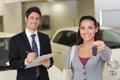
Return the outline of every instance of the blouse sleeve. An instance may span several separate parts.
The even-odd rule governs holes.
[[[99,52],[101,56],[101,58],[105,61],[106,61],[110,60],[112,52],[110,48],[106,46],[105,45],[105,49],[101,52]]]
[[[70,58],[72,47],[70,47],[67,54],[66,59],[66,63],[64,68],[67,69],[70,67]]]

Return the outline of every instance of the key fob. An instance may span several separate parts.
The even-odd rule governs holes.
[[[93,56],[96,56],[97,54],[97,47],[95,46],[92,47],[92,52]]]

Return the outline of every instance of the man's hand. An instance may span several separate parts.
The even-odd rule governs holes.
[[[40,60],[40,64],[46,67],[48,67],[50,64],[50,59],[45,59],[41,61]]]
[[[36,57],[36,53],[32,52],[30,52],[27,54],[26,61],[29,65]]]

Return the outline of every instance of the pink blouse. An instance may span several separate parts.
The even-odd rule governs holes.
[[[90,58],[84,58],[80,57],[79,60],[80,58],[81,63],[85,66],[87,62]]]

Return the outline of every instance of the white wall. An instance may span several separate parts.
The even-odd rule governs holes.
[[[7,32],[14,33],[18,33],[22,31],[22,19],[21,15],[22,17],[21,7],[21,3],[12,3],[8,4],[4,4],[4,7],[1,9],[4,10],[3,13],[3,21],[4,25],[3,23],[4,27],[4,31]]]
[[[50,22],[51,26],[49,27],[52,27],[48,30],[42,30],[42,32],[49,34],[50,38],[53,35],[56,30],[62,27],[73,26],[78,24],[76,20],[77,16],[77,7],[76,3],[77,4],[76,0],[70,1],[72,0],[68,1],[61,1],[45,2],[29,2],[28,4],[28,1],[32,1],[33,0],[0,0],[0,15],[4,16],[3,17],[3,21],[4,31],[7,32],[14,33],[18,33],[22,31],[23,27],[22,22],[23,20],[22,13],[23,15],[22,10],[26,10],[21,8],[24,8],[22,7],[22,3],[20,2],[24,1],[25,4],[26,2],[25,7],[26,9],[31,6],[36,6],[40,7],[41,11],[42,11],[42,15],[50,15]]]
[[[0,0],[0,16],[3,16],[3,20],[4,32],[17,33],[21,31],[22,29],[22,23],[21,20],[22,22],[21,17],[21,12],[22,14],[21,9],[21,3],[9,3],[11,4],[4,3],[4,0]]]
[[[11,4],[4,3],[4,0],[0,0],[0,16],[3,16],[3,24],[2,24],[4,28],[3,27],[4,32],[17,33],[21,31],[22,30],[22,26],[21,28],[22,24],[21,20],[22,22],[21,17],[21,12],[22,14],[21,9],[21,3],[9,3]]]
[[[86,15],[90,15],[94,16],[94,0],[77,0],[77,6],[78,16],[80,20],[80,17]]]
[[[22,10],[24,10],[22,5],[21,2],[27,3],[26,5],[25,3],[25,8],[27,8],[31,6],[36,6],[40,7],[41,10],[43,15],[50,15],[51,27],[51,29],[49,30],[42,30],[42,32],[44,32],[50,35],[51,37],[55,31],[60,28],[63,27],[78,25],[79,18],[84,14],[90,13],[88,14],[94,15],[93,10],[94,12],[92,4],[93,1],[91,0],[87,0],[87,2],[83,0],[68,0],[64,1],[60,0],[58,2],[58,0],[51,2],[42,2],[47,0],[38,0],[40,1],[36,0],[0,0],[0,15],[3,15],[4,20],[3,23],[5,24],[3,24],[5,32],[9,32],[16,33],[21,32],[23,28],[22,21],[24,21],[22,16]],[[84,4],[86,5],[81,6],[79,5]],[[56,4],[59,4],[59,6],[56,6]],[[28,2],[30,1],[35,1],[33,2]],[[39,2],[34,2],[37,1]],[[91,6],[88,6],[89,5]]]
[[[0,0],[0,14],[2,17],[3,13],[3,0]]]
[[[33,1],[35,0],[4,0],[4,3],[11,3],[22,2]]]
[[[3,31],[3,26],[2,22],[4,21],[2,21],[3,15],[3,9],[2,11],[3,7],[3,2],[4,1],[0,0],[0,31]]]
[[[100,21],[100,11],[103,10],[114,10],[119,9],[120,11],[120,0],[94,0],[95,10],[95,15],[97,20]],[[114,16],[115,16],[115,15],[114,14]]]

